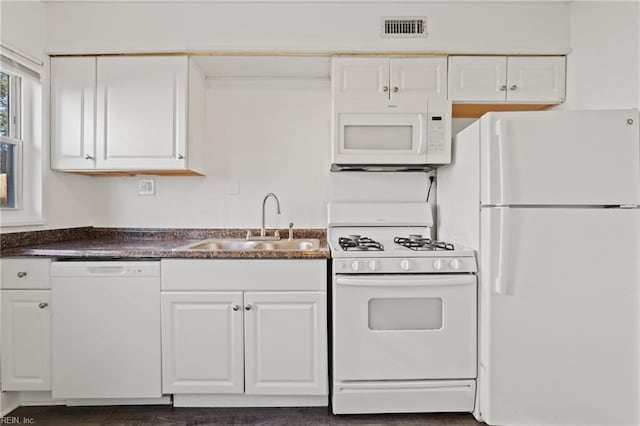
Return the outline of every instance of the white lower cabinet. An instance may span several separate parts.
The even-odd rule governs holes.
[[[2,258],[0,262],[0,387],[1,391],[51,391],[51,297],[49,273],[51,260],[39,258]]]
[[[247,398],[250,403],[279,405],[278,396],[315,396],[324,397],[328,394],[326,287],[326,260],[163,260],[162,324],[163,394],[211,395],[215,394]],[[196,270],[208,278],[210,291],[202,291],[206,283],[199,278],[190,282],[187,278]]]
[[[51,389],[51,317],[49,308],[50,298],[50,290],[1,290],[1,315],[1,382],[3,391],[42,391]]]
[[[162,383],[163,393],[217,393],[240,394],[244,389],[242,292],[164,292],[161,297],[162,321],[162,360],[163,364]]]
[[[292,394],[321,395],[326,392],[326,310],[326,293],[320,292],[248,292],[244,294],[245,312],[245,391],[246,395],[275,394]]]

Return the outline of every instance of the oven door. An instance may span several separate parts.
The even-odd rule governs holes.
[[[387,380],[476,378],[476,277],[472,275],[435,275],[362,275],[354,276],[334,275],[333,292],[334,377],[338,380]]]

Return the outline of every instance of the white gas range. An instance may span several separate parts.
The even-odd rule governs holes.
[[[333,259],[332,291],[333,364],[332,403],[333,413],[437,412],[472,411],[474,405],[477,350],[477,307],[476,262],[473,250],[449,243],[433,241],[429,238],[433,224],[431,209],[427,203],[333,203],[328,206],[328,237]]]

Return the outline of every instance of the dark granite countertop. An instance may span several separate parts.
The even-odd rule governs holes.
[[[327,242],[325,229],[294,229],[295,238],[315,238],[320,240],[319,248],[308,250],[222,250],[200,251],[176,249],[186,245],[210,238],[244,239],[247,229],[185,229],[113,228],[82,227],[54,230],[1,234],[0,239],[0,257],[36,256],[60,259],[100,259],[185,258],[287,259],[325,259],[331,257]],[[279,231],[283,239],[288,238],[288,229]],[[252,234],[256,235],[260,230],[252,229]]]

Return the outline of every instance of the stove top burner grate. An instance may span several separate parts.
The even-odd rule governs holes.
[[[424,251],[431,250],[446,250],[450,251],[455,249],[453,244],[440,241],[431,240],[430,238],[427,238],[420,235],[410,235],[408,238],[404,237],[395,237],[393,242],[409,249],[417,251],[424,250]]]
[[[350,235],[347,237],[340,237],[338,242],[341,247],[346,251],[384,251],[384,246],[380,243],[368,237],[363,237],[359,235]]]

